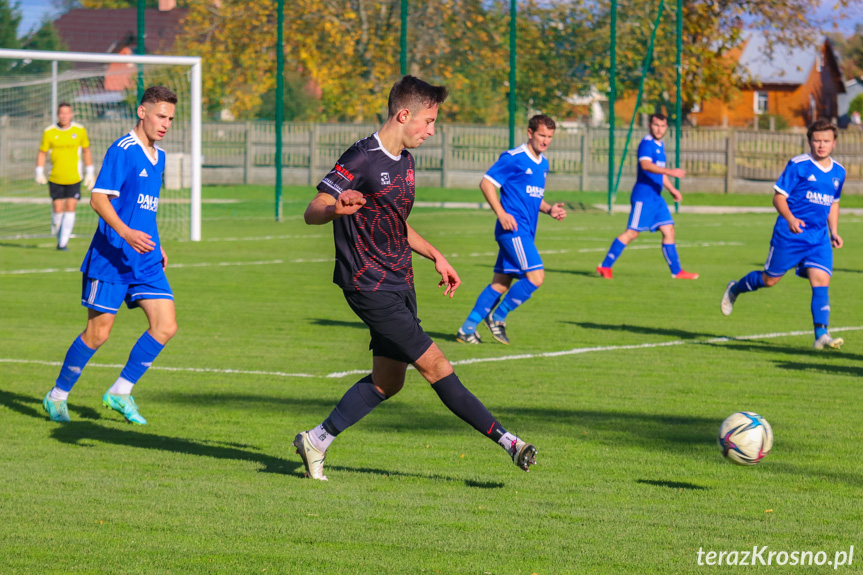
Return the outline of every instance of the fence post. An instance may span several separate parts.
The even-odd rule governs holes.
[[[737,134],[735,129],[732,128],[728,130],[726,142],[726,168],[725,189],[725,193],[729,194],[734,192],[734,179],[736,175],[736,156]]]
[[[319,128],[317,123],[315,123],[310,126],[309,135],[309,185],[314,186],[319,182],[316,181],[317,173],[316,169],[319,162],[318,157],[318,142]]]
[[[590,155],[589,150],[591,141],[590,128],[588,125],[583,132],[581,138],[581,161],[582,167],[579,186],[579,191],[586,191],[588,183],[589,170],[588,168]]]
[[[9,149],[7,139],[7,131],[8,117],[4,116],[0,118],[0,179],[4,184],[9,180],[7,164],[9,159]]]
[[[254,158],[253,157],[253,129],[251,120],[245,123],[245,149],[243,179],[243,183],[246,185],[250,184],[250,177],[253,165]]]
[[[450,148],[449,141],[450,134],[448,129],[444,129],[442,125],[440,129],[442,138],[441,151],[441,182],[440,184],[442,188],[446,188],[448,181],[448,165],[447,156]]]

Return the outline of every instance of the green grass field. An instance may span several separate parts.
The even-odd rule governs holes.
[[[611,282],[596,278],[594,270],[626,216],[573,210],[561,224],[542,216],[538,241],[546,265],[546,284],[507,322],[512,345],[455,343],[454,334],[489,279],[496,249],[489,210],[414,209],[410,223],[449,257],[464,282],[452,301],[443,297],[430,262],[414,259],[422,324],[456,365],[457,374],[507,427],[538,446],[538,465],[528,474],[519,471],[501,450],[450,413],[415,371],[409,371],[405,389],[335,441],[327,457],[328,484],[306,480],[291,444],[295,432],[317,425],[360,375],[338,375],[371,367],[367,332],[332,283],[331,227],[305,227],[301,215],[313,191],[286,189],[283,223],[274,223],[271,189],[207,188],[205,198],[237,198],[238,203],[204,205],[204,242],[167,242],[180,330],[135,390],[148,426],[132,426],[101,406],[100,396],[114,380],[146,322],[141,311],[121,310],[111,340],[95,355],[70,397],[71,425],[48,422],[40,405],[72,340],[85,325],[77,272],[88,240],[74,239],[69,253],[56,252],[50,240],[7,240],[0,245],[0,436],[0,573],[172,573],[421,574],[701,573],[697,552],[742,551],[769,546],[766,552],[823,551],[827,561],[855,546],[854,564],[839,566],[839,572],[861,572],[863,555],[863,474],[860,415],[863,308],[858,291],[863,272],[863,218],[846,215],[839,220],[846,246],[835,255],[832,324],[848,342],[840,352],[813,351],[808,283],[789,275],[778,287],[741,297],[731,318],[719,314],[718,302],[727,282],[763,265],[774,216],[678,215],[676,236],[684,268],[702,274],[695,282],[673,281],[660,253],[658,235],[644,235],[623,254]],[[715,442],[720,421],[736,410],[758,411],[774,425],[775,450],[761,465],[747,469],[724,461]],[[479,192],[419,191],[418,199],[480,199]],[[592,195],[548,193],[547,200],[592,203]],[[774,558],[769,573],[798,572]],[[833,571],[827,564],[806,572]]]

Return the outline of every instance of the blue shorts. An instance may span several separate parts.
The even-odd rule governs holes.
[[[534,242],[534,237],[510,233],[500,235],[497,239],[500,248],[493,272],[521,278],[529,271],[543,269],[543,263]]]
[[[817,268],[832,276],[833,256],[833,250],[828,236],[825,236],[825,240],[814,244],[809,242],[778,237],[775,233],[771,240],[770,249],[764,268],[766,274],[772,277],[781,277],[790,269],[797,268],[796,273],[802,277],[806,277],[805,269],[810,268]]]
[[[129,309],[136,307],[139,300],[152,299],[174,299],[172,291],[165,275],[163,273],[161,277],[148,283],[128,284],[112,283],[83,276],[82,287],[82,306],[101,312],[116,314],[124,300]]]
[[[633,195],[631,201],[631,211],[628,223],[627,228],[640,232],[647,231],[654,232],[662,226],[674,223],[667,205],[664,199],[659,195],[652,192],[648,194]]]

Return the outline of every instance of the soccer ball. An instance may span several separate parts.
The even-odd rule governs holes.
[[[754,465],[761,461],[770,452],[773,442],[773,433],[770,424],[760,415],[753,412],[737,412],[730,416],[721,424],[718,437],[719,446],[724,456],[736,464],[745,465]]]

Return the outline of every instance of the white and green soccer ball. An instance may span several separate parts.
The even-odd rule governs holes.
[[[773,444],[773,433],[770,424],[759,414],[747,411],[734,413],[724,420],[720,427],[718,438],[719,445],[724,457],[737,464],[744,465],[754,465],[760,462],[765,456],[769,454]]]

